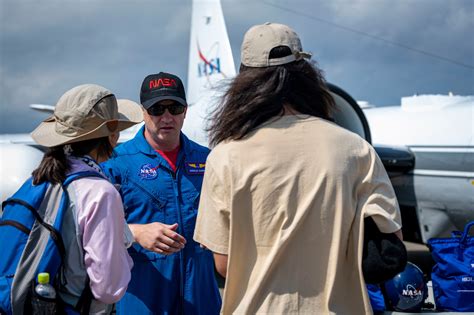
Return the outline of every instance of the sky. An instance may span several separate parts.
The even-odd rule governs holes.
[[[127,98],[138,102],[141,82],[148,74],[164,71],[178,74],[186,84],[191,14],[191,0],[159,0],[137,1],[113,0],[94,1],[50,0],[0,0],[0,133],[19,133],[30,132],[48,115],[32,111],[28,106],[33,103],[54,105],[64,92],[78,84],[95,83],[107,87],[120,98]],[[267,0],[222,0],[222,6],[236,65],[240,64],[240,46],[244,34],[250,26],[267,22],[276,22],[289,25],[300,35],[304,50],[312,52],[313,58],[324,71],[327,80],[343,89],[357,100],[363,100],[378,106],[399,105],[401,97],[417,94],[443,94],[474,95],[474,0],[468,0]]]

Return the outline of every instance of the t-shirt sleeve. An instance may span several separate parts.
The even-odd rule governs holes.
[[[223,182],[207,160],[206,169],[203,181],[197,219],[194,235],[194,240],[199,243],[202,244],[212,251],[216,253],[227,255],[228,251],[230,228],[230,215],[229,211],[227,190]]]
[[[381,232],[386,233],[392,233],[401,229],[401,217],[398,202],[392,185],[384,167],[380,159],[371,145],[367,145],[367,153],[362,161],[362,166],[360,167],[362,179],[357,190],[358,205],[364,217],[372,217]]]

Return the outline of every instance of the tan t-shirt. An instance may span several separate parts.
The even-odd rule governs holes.
[[[296,314],[324,314],[328,313],[349,314],[372,313],[361,270],[363,239],[363,217],[372,216],[381,231],[387,233],[395,232],[401,228],[400,212],[392,186],[382,164],[372,147],[360,137],[334,124],[315,117],[290,115],[278,118],[261,127],[244,140],[221,143],[214,148],[208,157],[194,238],[214,252],[228,255],[228,273],[224,292],[222,312],[226,314]]]

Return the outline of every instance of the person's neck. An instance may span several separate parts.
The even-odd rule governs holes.
[[[95,148],[87,154],[90,157],[97,163],[101,163],[107,161],[109,157],[100,155],[97,149]]]
[[[297,111],[293,108],[291,104],[287,103],[284,103],[283,106],[283,114],[284,116],[293,115],[300,115],[301,113]]]
[[[174,150],[180,143],[179,134],[177,138],[178,139],[173,139],[173,141],[161,141],[155,137],[150,134],[146,128],[145,129],[144,134],[145,138],[150,145],[155,151],[158,150],[167,152],[170,151]]]

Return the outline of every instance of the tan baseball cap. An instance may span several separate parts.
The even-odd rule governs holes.
[[[267,22],[267,23],[260,25],[256,25],[251,28],[245,33],[241,49],[241,63],[246,66],[251,67],[266,67],[286,64],[304,58],[311,58],[311,53],[303,52],[301,42],[297,34],[288,26],[281,24]],[[284,57],[269,59],[270,50],[280,46],[286,46],[291,49],[292,54]]]
[[[53,115],[42,122],[31,134],[32,138],[39,144],[48,147],[66,144],[108,136],[115,132],[118,132],[139,123],[143,120],[143,115],[141,106],[134,102],[129,100],[117,100],[113,93],[101,86],[92,84],[86,84],[75,87],[63,94],[57,103]]]

